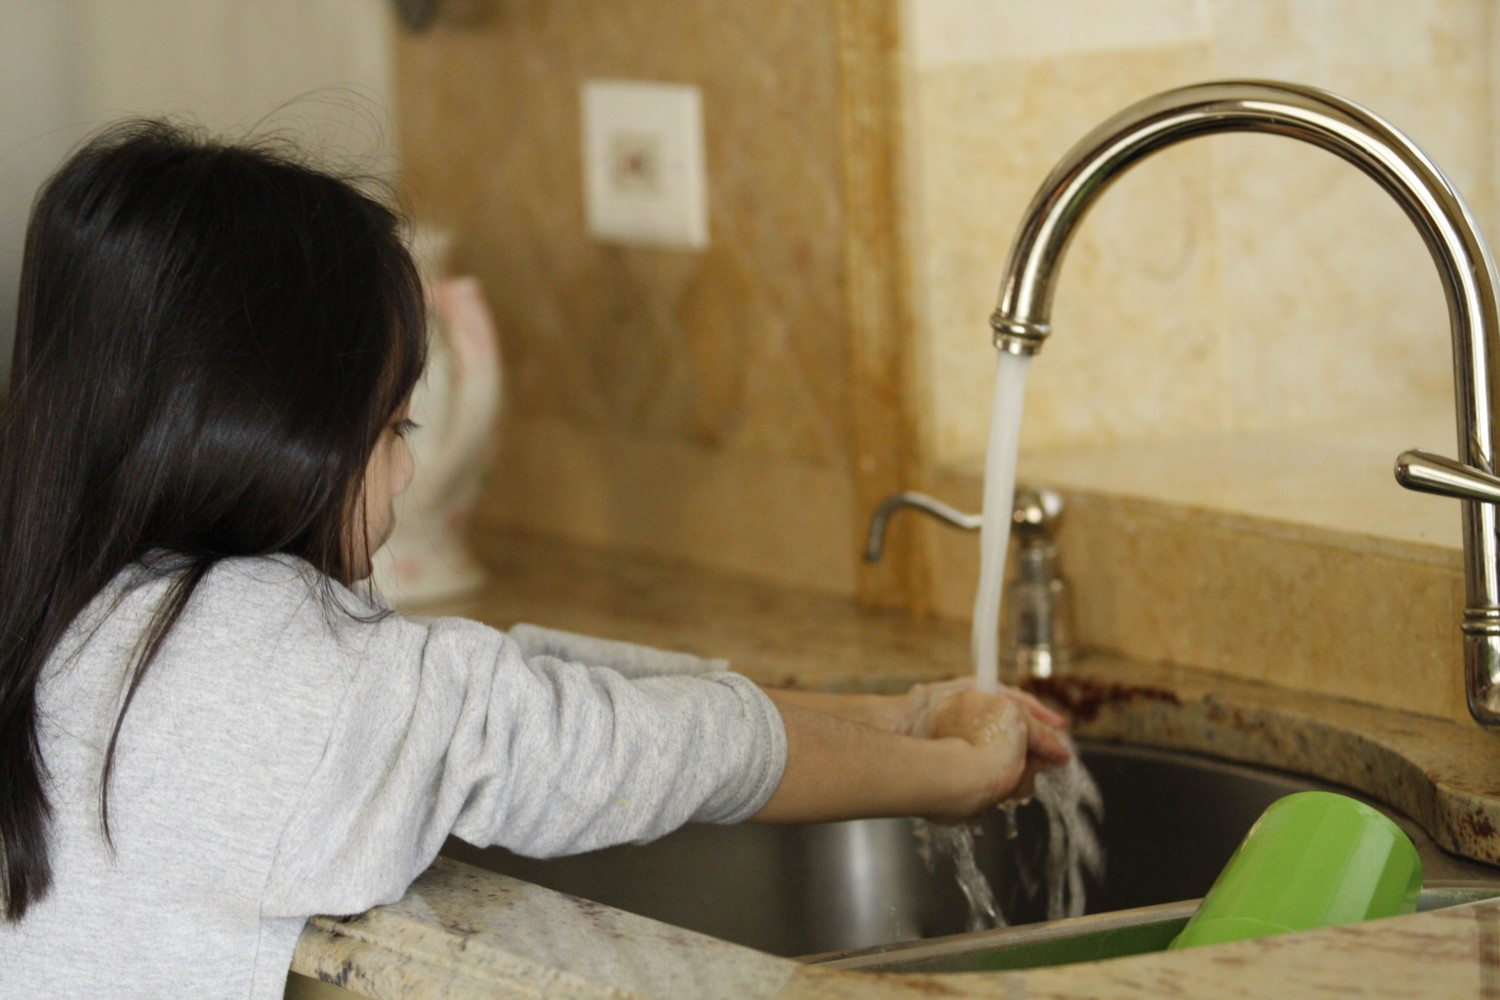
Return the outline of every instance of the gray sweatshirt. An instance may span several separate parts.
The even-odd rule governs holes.
[[[785,733],[775,707],[754,684],[710,661],[526,627],[508,633],[454,617],[419,625],[394,614],[370,625],[323,612],[312,566],[291,556],[226,560],[208,574],[137,691],[119,734],[109,800],[114,853],[105,846],[98,813],[102,759],[117,712],[129,656],[167,583],[139,565],[131,566],[94,599],[48,663],[39,690],[40,738],[53,814],[48,835],[54,887],[18,924],[0,922],[0,998],[281,998],[295,944],[308,915],[353,913],[397,900],[430,863],[450,833],[476,845],[500,845],[530,856],[554,856],[661,836],[688,821],[735,823],[757,812],[778,785],[785,762]],[[380,608],[339,587],[340,599],[366,613]],[[617,668],[676,675],[629,678]]]

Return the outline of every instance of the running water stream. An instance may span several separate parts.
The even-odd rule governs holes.
[[[1031,358],[999,350],[995,387],[986,453],[980,535],[981,567],[972,620],[971,646],[977,685],[982,691],[998,691],[998,630],[1006,555],[1011,530],[1021,421],[1026,378]]]
[[[977,687],[986,691],[999,690],[999,626],[1005,562],[1011,528],[1024,389],[1030,358],[1000,350],[986,456],[981,529],[981,569],[974,609],[971,641]],[[1083,875],[1102,876],[1104,857],[1095,831],[1104,809],[1098,788],[1076,753],[1068,766],[1042,771],[1036,778],[1033,798],[1046,811],[1048,839],[1044,869],[1040,874],[1021,870],[1028,892],[1035,889],[1038,877],[1045,888],[1047,920],[1083,914],[1086,900]],[[922,853],[930,868],[937,853],[953,859],[960,888],[969,904],[969,930],[1003,926],[1007,923],[976,857],[975,828],[967,825],[936,825],[917,821]],[[1015,804],[1005,807],[1009,837],[1016,837]]]

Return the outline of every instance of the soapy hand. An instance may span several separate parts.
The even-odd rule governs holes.
[[[928,718],[935,708],[955,696],[965,692],[979,693],[973,677],[963,677],[944,681],[914,685],[904,696],[903,714],[906,721],[904,731],[909,735],[930,736]],[[1033,719],[1054,729],[1065,729],[1069,723],[1066,717],[1049,708],[1033,695],[1016,688],[1003,685],[991,697],[1004,698],[1017,704]],[[1066,763],[1067,755],[1065,750],[1059,763]]]
[[[1072,755],[1055,730],[1066,726],[1066,720],[1023,691],[1003,687],[995,693],[980,692],[971,679],[916,686],[907,696],[911,704],[912,735],[935,739],[958,737],[976,750],[975,761],[982,778],[973,801],[960,805],[959,814],[932,818],[948,821],[976,818],[1004,801],[1029,797],[1035,774],[1043,767],[1067,764]]]
[[[920,816],[939,822],[957,822],[980,817],[1000,803],[1030,795],[1032,777],[1046,767],[1067,763],[1072,755],[1059,734],[1067,721],[1026,693],[1008,687],[994,693],[981,693],[970,679],[915,686],[904,695],[850,694],[770,689],[765,690],[781,714],[788,738],[787,762],[779,787],[754,819],[763,822],[810,822],[878,816]]]

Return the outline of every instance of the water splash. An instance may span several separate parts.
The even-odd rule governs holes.
[[[1085,876],[1097,882],[1103,876],[1105,857],[1096,829],[1103,818],[1103,800],[1095,783],[1076,755],[1068,765],[1038,774],[1032,800],[1045,814],[1048,840],[1038,871],[1029,866],[1025,852],[1013,848],[1021,894],[1032,900],[1045,888],[1045,919],[1053,920],[1083,915],[1087,900]],[[983,826],[936,824],[915,820],[919,853],[929,870],[936,873],[938,857],[952,859],[956,880],[968,904],[968,931],[1008,926],[991,884],[980,865],[976,838],[985,837]],[[1022,804],[1005,805],[1004,835],[1007,846],[1017,839],[1016,815]]]
[[[938,855],[953,859],[958,884],[967,902],[969,911],[967,930],[971,932],[1007,926],[989,881],[979,867],[975,849],[975,837],[982,835],[982,827],[958,824],[935,824],[915,819],[915,832],[919,845],[919,855],[930,872],[935,872]]]
[[[1037,776],[1034,798],[1045,810],[1048,828],[1048,842],[1043,883],[1048,889],[1047,920],[1083,915],[1086,904],[1085,873],[1097,881],[1103,877],[1105,856],[1096,830],[1104,815],[1102,795],[1092,777],[1075,752],[1067,765],[1042,772]]]

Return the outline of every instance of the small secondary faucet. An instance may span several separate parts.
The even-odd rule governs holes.
[[[1015,550],[1016,577],[1006,583],[1002,603],[1005,620],[1001,627],[1000,672],[1006,683],[1051,677],[1056,669],[1067,665],[1073,654],[1073,624],[1071,591],[1061,573],[1054,533],[1064,507],[1062,496],[1050,489],[1019,485],[1015,490],[1010,527],[1017,543]],[[901,509],[914,509],[958,529],[975,532],[982,527],[981,515],[966,513],[924,493],[910,491],[887,497],[872,514],[864,557],[871,564],[881,561],[888,522]]]
[[[1404,487],[1461,498],[1467,606],[1461,624],[1469,711],[1482,726],[1500,726],[1500,525],[1500,477],[1496,476],[1497,419],[1500,415],[1500,373],[1495,362],[1500,339],[1496,266],[1466,203],[1437,167],[1403,134],[1369,110],[1330,93],[1307,86],[1255,80],[1205,83],[1168,91],[1132,105],[1097,126],[1065,155],[1033,198],[1014,242],[991,325],[995,347],[1014,354],[1036,354],[1050,332],[1050,314],[1056,276],[1069,242],[1085,213],[1114,180],[1149,154],[1192,137],[1222,132],[1265,132],[1297,139],[1330,151],[1361,169],[1397,201],[1420,233],[1438,269],[1449,312],[1454,362],[1459,462],[1418,451],[1406,451],[1397,459],[1396,478]]]

